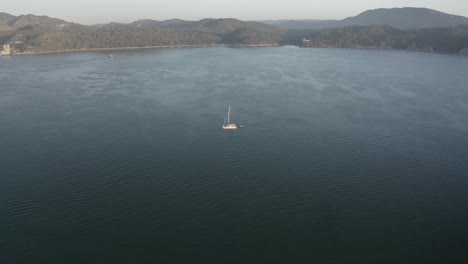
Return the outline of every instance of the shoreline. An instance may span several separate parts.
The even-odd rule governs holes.
[[[107,51],[111,51],[138,50],[142,49],[177,48],[199,48],[218,47],[224,45],[216,44],[208,44],[204,45],[166,45],[154,46],[132,47],[126,47],[104,48],[96,48],[74,49],[63,50],[45,51],[29,51],[16,53],[9,55],[11,56],[21,55],[19,56],[29,55],[53,54],[69,53],[80,52]]]
[[[154,49],[177,48],[203,48],[220,47],[243,48],[269,47],[274,47],[281,46],[278,44],[243,44],[239,45],[219,44],[201,44],[199,45],[166,45],[154,46],[132,47],[126,47],[104,48],[98,48],[76,49],[61,50],[47,51],[30,51],[15,53],[5,56],[21,56],[30,55],[53,54],[72,53],[79,52],[108,51],[118,51],[133,50]]]
[[[392,51],[405,52],[409,52],[433,54],[453,55],[460,56],[468,56],[468,53],[456,53],[437,51],[429,51],[414,49],[384,49],[373,47],[344,47],[324,46],[297,46],[300,48],[306,48],[327,49],[346,49],[363,50],[384,51]],[[298,45],[293,45],[296,46]]]
[[[274,47],[291,46],[289,45],[275,44],[269,43],[271,44],[211,44],[189,45],[166,45],[154,46],[132,47],[99,48],[79,49],[60,50],[48,51],[30,51],[15,53],[8,55],[2,55],[1,57],[15,56],[38,55],[57,54],[87,52],[98,52],[115,51],[136,50],[155,49],[178,48],[207,48],[218,47],[241,48],[253,48]],[[420,50],[389,49],[382,49],[370,47],[315,47],[311,46],[291,45],[300,48],[333,49],[354,49],[363,50],[390,51],[411,52],[449,55],[468,56],[468,54],[458,53],[442,52],[432,51],[432,52]]]

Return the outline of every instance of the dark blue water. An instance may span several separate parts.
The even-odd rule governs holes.
[[[205,49],[168,49],[114,52],[116,59],[107,59],[108,52],[6,57],[0,57],[0,263],[468,263],[468,57],[415,53],[336,49],[305,49],[282,47],[254,49],[209,48]],[[245,127],[233,133],[223,132],[221,128],[228,105],[232,107],[232,120]]]

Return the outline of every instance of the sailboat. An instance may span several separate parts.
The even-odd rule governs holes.
[[[228,112],[223,124],[223,130],[235,130],[237,129],[237,125],[233,123],[230,123],[230,105],[228,108]]]

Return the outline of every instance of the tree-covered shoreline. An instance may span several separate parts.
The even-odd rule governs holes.
[[[459,53],[464,54],[468,45],[468,26],[460,26],[445,28],[434,28],[414,30],[401,30],[387,26],[356,26],[350,27],[323,30],[312,33],[304,34],[302,40],[297,44],[306,47],[323,47],[346,48],[360,48],[383,49],[389,49],[415,51],[433,52],[457,54]]]
[[[415,29],[399,29],[391,26],[383,25],[350,26],[320,29],[282,29],[273,25],[250,21],[242,21],[235,19],[204,19],[197,21],[188,21],[175,19],[163,21],[141,20],[128,24],[112,23],[101,25],[87,26],[44,16],[25,15],[16,17],[5,13],[0,13],[0,45],[9,44],[13,54],[25,54],[70,51],[79,51],[124,48],[171,47],[194,46],[199,47],[221,45],[236,47],[291,45],[303,47],[363,48],[370,49],[386,49],[463,54],[468,53],[468,25],[446,27]]]

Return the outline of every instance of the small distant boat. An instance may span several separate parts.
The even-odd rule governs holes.
[[[108,58],[116,58],[112,55],[108,55]]]
[[[238,128],[236,124],[234,123],[230,123],[230,105],[228,108],[228,112],[224,121],[223,126],[223,130],[236,130]]]

